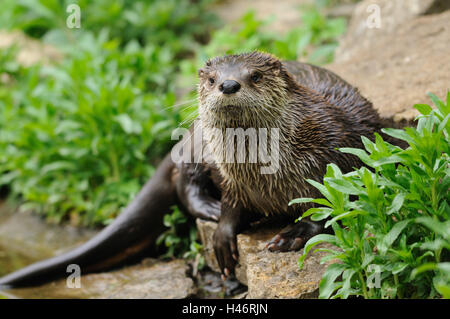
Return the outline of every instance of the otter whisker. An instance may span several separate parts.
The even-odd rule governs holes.
[[[188,104],[190,104],[190,106],[195,105],[195,103],[197,100],[197,98],[196,98],[189,100],[185,101],[169,106],[165,107],[161,109],[162,111],[170,109],[175,108]]]

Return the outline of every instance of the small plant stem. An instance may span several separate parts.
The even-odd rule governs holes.
[[[394,276],[394,281],[397,288],[397,295],[399,299],[402,299],[403,297],[403,295],[402,295],[399,283],[398,276],[396,273]]]
[[[436,181],[434,180],[432,184],[431,190],[432,200],[432,204],[433,212],[435,215],[436,211],[437,213],[438,207],[436,192]]]
[[[363,275],[361,272],[358,272],[359,277],[360,279],[363,292],[363,295],[365,299],[369,299],[368,292],[367,294],[367,289]]]
[[[440,258],[442,250],[442,248],[438,249],[435,251],[435,259],[437,263],[440,263],[441,259],[440,261],[441,258]]]
[[[119,169],[117,155],[115,151],[111,148],[110,154],[110,158],[113,171],[113,178],[115,182],[121,181],[120,180],[120,171]]]

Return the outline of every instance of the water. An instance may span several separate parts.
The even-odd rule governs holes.
[[[12,251],[7,249],[0,244],[0,277],[26,266],[38,260],[29,257],[22,254],[16,251]]]
[[[37,216],[17,212],[15,208],[0,202],[0,277],[22,268],[32,263],[70,250],[95,235],[97,231],[78,229],[73,227],[50,225]],[[117,273],[109,272],[91,276],[83,276],[83,289],[67,289],[65,278],[38,286],[18,289],[12,289],[0,291],[0,299],[9,298],[94,298],[103,297],[102,292],[109,290],[109,295],[114,296],[110,288],[117,285],[117,291],[129,290],[130,296],[136,296],[145,297],[147,292],[141,289],[146,289],[144,286],[140,288],[136,282],[127,282],[139,275],[134,268],[124,268]],[[198,278],[196,298],[217,298],[230,297],[242,291],[244,287],[236,282],[223,283],[219,275],[205,270]],[[171,271],[160,267],[158,272],[154,272],[149,268],[142,273],[146,274],[149,270],[147,281],[161,277],[161,270],[169,279]],[[120,296],[127,296],[126,293]]]

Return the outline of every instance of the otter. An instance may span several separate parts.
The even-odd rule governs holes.
[[[255,51],[250,53],[220,57],[209,60],[199,72],[199,115],[203,128],[204,134],[223,180],[221,184],[222,196],[222,210],[219,223],[214,235],[214,249],[222,274],[227,276],[232,273],[238,259],[236,235],[249,226],[250,222],[262,215],[269,216],[285,215],[291,218],[290,224],[267,244],[271,251],[299,250],[310,238],[324,231],[324,224],[305,219],[293,224],[294,219],[311,206],[305,205],[287,206],[290,200],[300,197],[321,197],[317,189],[308,183],[306,178],[321,182],[328,163],[335,163],[345,173],[364,164],[356,156],[339,152],[337,148],[346,147],[363,148],[361,136],[374,140],[374,133],[378,132],[387,140],[394,142],[392,138],[382,133],[383,122],[370,102],[361,95],[358,90],[333,73],[322,68],[298,62],[282,62],[273,55]],[[230,128],[257,129],[279,128],[276,145],[280,160],[279,169],[271,174],[261,174],[261,167],[264,163],[259,161],[236,163],[224,162],[228,149],[221,138]]]
[[[336,163],[344,173],[364,164],[355,156],[337,151],[339,147],[363,147],[361,135],[373,140],[376,131],[393,144],[399,143],[381,132],[381,128],[387,126],[370,103],[358,90],[332,72],[320,67],[294,61],[281,61],[270,53],[255,52],[219,57],[209,60],[199,72],[199,119],[206,144],[202,149],[204,157],[201,161],[175,162],[168,153],[153,176],[113,223],[80,247],[61,255],[33,264],[0,279],[0,285],[14,287],[31,285],[66,275],[67,264],[78,264],[84,273],[106,270],[154,245],[156,239],[163,231],[163,217],[174,203],[193,217],[219,221],[214,236],[214,249],[223,277],[231,276],[239,259],[236,238],[237,234],[250,227],[251,223],[263,218],[284,220],[287,226],[267,244],[267,248],[272,251],[298,250],[313,236],[324,231],[324,224],[305,219],[293,224],[294,219],[311,206],[305,205],[288,206],[289,201],[298,197],[317,197],[321,195],[306,181],[307,177],[321,182],[328,163]],[[217,132],[225,133],[229,129],[278,129],[267,136],[276,143],[280,161],[276,171],[263,173],[261,169],[268,163],[260,160],[235,163],[224,161],[224,144]],[[191,148],[196,145],[188,138],[194,133],[192,127],[187,135]],[[251,141],[245,141],[245,150],[249,149]]]

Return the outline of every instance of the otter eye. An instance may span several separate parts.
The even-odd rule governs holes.
[[[256,83],[260,81],[262,77],[261,73],[257,72],[254,72],[251,76],[251,78],[252,82]]]
[[[209,82],[211,85],[215,83],[215,82],[214,78],[209,78]]]

